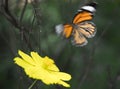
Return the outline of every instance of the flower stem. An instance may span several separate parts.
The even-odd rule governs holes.
[[[36,79],[29,87],[28,89],[32,89],[32,88],[37,81]]]

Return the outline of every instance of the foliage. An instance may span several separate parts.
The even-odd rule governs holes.
[[[120,14],[119,10],[120,6],[120,0],[95,0],[98,4],[97,11],[93,21],[97,27],[97,35],[93,39],[89,39],[88,45],[81,47],[76,47],[71,45],[70,41],[62,38],[56,35],[54,27],[58,24],[63,23],[69,23],[72,19],[78,8],[83,5],[90,0],[34,0],[39,2],[27,3],[23,0],[1,0],[0,3],[0,60],[0,85],[1,89],[27,89],[33,81],[26,76],[25,77],[24,71],[20,69],[13,63],[13,59],[17,54],[18,49],[24,50],[24,52],[28,53],[31,51],[36,51],[43,56],[47,55],[51,58],[55,59],[55,61],[60,70],[64,71],[72,75],[72,79],[69,84],[71,85],[70,89],[94,89],[92,88],[99,89],[120,89],[120,61],[119,50],[120,52],[119,45],[120,45],[119,34],[120,32],[119,27],[120,19],[119,21]],[[55,89],[59,88],[60,89],[65,89],[61,86],[47,86],[40,82],[37,82],[33,88],[34,89]],[[12,21],[8,15],[12,15],[15,19]],[[8,9],[4,9],[4,8],[8,1]],[[16,72],[17,69],[17,74]]]

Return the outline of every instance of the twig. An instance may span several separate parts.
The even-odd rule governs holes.
[[[79,89],[80,89],[81,86],[87,77],[90,71],[91,67],[91,66],[95,52],[96,48],[99,44],[97,44],[101,41],[100,40],[102,37],[106,32],[111,25],[113,23],[110,22],[103,31],[96,42],[94,42],[94,45],[93,45],[90,53],[89,60],[88,64],[85,68],[82,75],[80,77],[80,82],[78,88]]]
[[[112,23],[113,22],[109,22],[106,26],[104,30],[103,30],[101,34],[95,43],[95,44],[97,47],[101,39],[110,27]]]
[[[38,8],[38,7],[37,3],[38,5],[37,0],[33,1],[35,2],[32,2],[32,4],[35,16],[37,20],[36,20],[38,25],[40,26],[41,24],[41,20],[39,20],[41,16],[40,12],[40,8]],[[39,13],[38,11],[39,9]]]
[[[37,81],[36,79],[29,87],[28,89],[32,89],[32,88],[35,84]]]
[[[6,18],[7,20],[11,22],[11,23],[15,25],[15,27],[19,28],[19,26],[16,19],[15,18],[10,12],[8,8],[8,0],[6,0],[2,3],[1,7],[2,5],[1,9],[2,8],[4,12],[2,13]]]
[[[27,6],[28,0],[25,0],[25,3],[20,16],[19,22],[21,22],[23,18],[24,14],[25,11]]]
[[[31,3],[33,8],[34,14],[33,22],[36,20],[37,24],[39,28],[40,29],[38,35],[39,33],[38,37],[39,35],[38,39],[39,37],[38,42],[39,44],[37,45],[39,45],[38,48],[38,49],[42,55],[41,43],[40,45],[41,39],[41,31],[42,33],[41,28],[41,11],[39,7],[40,3],[39,4],[39,0],[35,0]],[[33,24],[34,23],[32,23],[32,24]]]
[[[115,87],[116,83],[116,76],[113,80],[111,73],[111,69],[109,65],[107,68],[108,80],[108,89],[115,89],[116,85]]]
[[[80,76],[79,81],[80,81],[77,89],[80,89],[81,86],[86,79],[91,69],[91,67],[93,59],[95,52],[95,48],[96,50],[95,43],[92,47],[89,58],[89,61],[84,70],[82,75]]]
[[[28,42],[27,33],[29,33],[29,31],[25,26],[21,25],[21,24],[12,14],[9,9],[8,0],[7,0],[3,1],[3,3],[1,5],[1,7],[3,11],[0,11],[0,12],[10,23],[21,31],[23,32],[23,34],[25,41],[27,45],[30,49],[31,51],[32,49],[32,47],[29,41]],[[22,20],[22,15],[21,18]]]

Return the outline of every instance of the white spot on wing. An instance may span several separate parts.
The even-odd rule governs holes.
[[[64,28],[63,24],[58,24],[60,25],[56,25],[55,28],[56,33],[59,35],[61,34]]]
[[[96,10],[94,7],[90,6],[83,6],[82,9],[92,12],[95,12]]]

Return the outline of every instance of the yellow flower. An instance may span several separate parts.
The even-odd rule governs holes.
[[[71,79],[71,75],[67,74],[68,73],[60,72],[60,71],[56,65],[55,64],[53,60],[46,56],[44,57],[39,56],[37,52],[31,52],[31,56],[30,56],[19,50],[18,53],[21,57],[22,58],[18,57],[15,57],[14,60],[16,64],[23,68],[26,74],[31,78],[35,79],[40,80],[46,84],[48,85],[51,84],[58,84],[62,85],[66,87],[70,87],[70,85],[63,81],[69,81]]]

